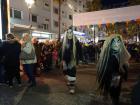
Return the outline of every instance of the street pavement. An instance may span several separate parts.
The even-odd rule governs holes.
[[[80,64],[77,68],[77,74],[76,93],[73,95],[69,94],[65,79],[62,73],[62,70],[54,69],[56,70],[51,70],[50,72],[41,74],[41,76],[36,78],[37,80],[37,86],[35,87],[29,88],[27,87],[26,78],[27,77],[23,76],[23,84],[20,88],[16,85],[12,88],[7,87],[9,86],[0,86],[0,105],[112,105],[109,103],[111,103],[109,99],[107,100],[103,100],[96,90],[96,68],[95,64],[87,64],[89,65],[84,64]],[[122,93],[120,98],[121,104],[119,105],[131,105],[131,99],[130,101],[131,96],[131,92],[134,85],[135,85],[140,73],[140,64],[136,63],[132,63],[130,66],[129,74],[128,78],[129,77],[127,82],[123,84]]]

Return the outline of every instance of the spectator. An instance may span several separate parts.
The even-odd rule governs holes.
[[[33,72],[35,68],[34,69],[36,62],[37,64],[37,57],[36,59],[35,49],[31,41],[31,37],[28,33],[25,33],[24,32],[23,37],[21,41],[21,46],[22,44],[21,49],[21,56],[20,60],[21,58],[21,62],[23,65],[23,69],[24,69],[26,74],[27,74],[29,86],[30,87],[36,86],[36,82],[35,77],[33,73]],[[22,56],[22,53],[26,53],[27,55],[25,56],[23,56],[24,54]],[[31,56],[28,57],[26,56],[29,55]]]
[[[21,84],[20,71],[19,67],[20,69],[20,60],[19,58],[21,50],[21,46],[19,42],[16,40],[14,35],[10,33],[6,35],[6,39],[7,38],[3,45],[4,57],[5,55],[4,63],[4,67],[6,71],[6,80],[8,83],[8,84],[10,87],[11,89],[13,86],[13,78],[16,77],[16,78],[20,87]]]

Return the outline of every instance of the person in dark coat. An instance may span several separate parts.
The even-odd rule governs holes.
[[[5,78],[5,71],[3,65],[4,61],[3,48],[3,43],[1,39],[0,41],[0,83],[2,84],[6,81],[4,80]]]
[[[8,85],[11,87],[13,87],[13,81],[14,77],[16,77],[18,84],[21,85],[20,70],[20,58],[19,60],[21,50],[21,46],[19,42],[18,42],[13,34],[10,33],[6,35],[7,40],[5,42],[4,40],[3,49],[5,58],[4,63],[4,67],[6,71],[6,82],[8,82]]]

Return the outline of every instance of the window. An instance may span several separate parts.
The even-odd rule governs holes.
[[[74,27],[74,30],[77,31],[77,27]]]
[[[83,5],[83,8],[85,8],[85,5]]]
[[[17,10],[14,10],[14,18],[21,19],[22,18],[21,14],[22,15],[21,11]]]
[[[10,8],[10,17],[13,17],[13,10],[14,9]]]
[[[43,26],[44,30],[48,30],[48,24],[43,24]]]
[[[69,19],[72,20],[72,15],[69,15]]]
[[[57,14],[59,13],[58,9],[54,7],[54,13]]]
[[[41,24],[42,25],[38,25],[38,28],[43,29],[43,25]]]
[[[49,7],[49,3],[47,2],[45,2],[44,5],[45,7]]]
[[[37,6],[37,0],[33,0],[36,2],[33,4]]]
[[[64,14],[64,11],[62,11],[62,14]]]
[[[67,18],[67,12],[63,11],[62,12],[62,16],[63,18]]]
[[[79,1],[79,5],[81,5],[81,3],[83,2]]]
[[[44,21],[49,22],[49,19],[47,18],[44,19],[46,20]]]
[[[54,21],[54,26],[57,27],[58,27],[58,23],[59,25],[58,21]]]
[[[32,15],[32,22],[37,22],[37,16],[36,15]]]

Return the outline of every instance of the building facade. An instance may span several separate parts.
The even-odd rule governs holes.
[[[61,35],[73,22],[73,14],[76,13],[80,13],[85,11],[86,9],[85,3],[86,5],[86,0],[62,0],[61,2],[61,6],[59,4],[58,0],[35,0],[35,4],[29,10],[25,1],[26,0],[10,0],[10,20],[11,32],[21,35],[22,33],[31,31],[33,34],[38,33],[37,36],[40,34],[48,34],[52,37],[50,38],[57,38],[59,31],[59,22],[60,24],[60,29]],[[59,14],[59,5],[61,8],[61,13]],[[59,19],[59,15],[60,15],[60,21]]]

